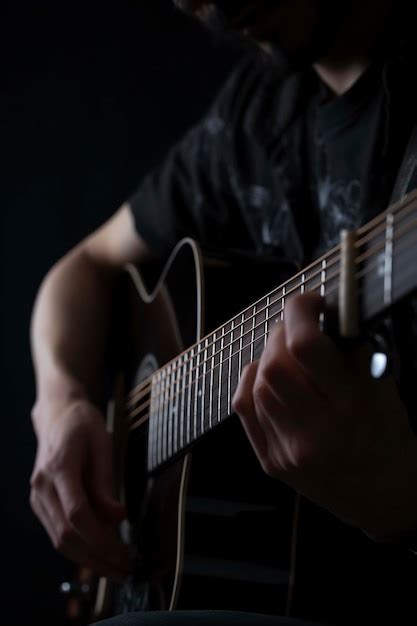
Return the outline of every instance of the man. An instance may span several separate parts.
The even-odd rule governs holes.
[[[184,1],[177,4],[204,19],[236,30],[242,38],[256,43],[271,60],[249,58],[234,72],[205,120],[174,149],[160,169],[143,182],[137,194],[116,212],[113,218],[76,247],[53,267],[42,284],[33,314],[32,341],[38,393],[32,417],[39,444],[32,480],[31,505],[59,551],[69,558],[120,581],[129,571],[128,558],[115,530],[125,511],[114,498],[110,443],[97,402],[113,284],[127,262],[141,263],[152,255],[164,259],[181,236],[193,235],[207,251],[231,249],[288,258],[302,265],[335,244],[341,228],[355,229],[387,206],[415,119],[411,97],[402,95],[409,72],[408,61],[401,58],[407,3],[388,0],[295,0],[214,2]],[[272,334],[260,360],[245,369],[233,403],[263,469],[376,541],[413,547],[417,520],[417,442],[410,424],[413,417],[403,379],[373,380],[369,374],[369,361],[363,348],[345,353],[319,329],[322,299],[307,293],[288,302],[285,319]],[[276,618],[213,614],[188,617],[175,614],[116,618],[112,624],[185,623],[280,623]]]

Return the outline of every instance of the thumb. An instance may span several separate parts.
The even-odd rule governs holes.
[[[91,474],[90,481],[92,496],[96,504],[98,515],[103,517],[110,522],[122,521],[126,516],[126,512],[125,508],[118,500],[115,495],[115,486],[112,447],[111,436],[106,432],[96,433],[93,438],[92,445]]]

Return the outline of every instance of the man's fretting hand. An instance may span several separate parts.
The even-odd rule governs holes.
[[[320,315],[324,308],[324,300],[316,294],[310,293],[295,297],[287,302],[284,322],[278,324],[271,334],[260,360],[245,368],[234,398],[234,406],[265,473],[282,480],[304,495],[349,523],[359,527],[372,536],[383,539],[417,525],[417,441],[410,427],[406,410],[400,399],[393,379],[373,380],[370,374],[370,350],[366,347],[342,352],[331,339],[320,330]]]
[[[113,466],[111,442],[102,415],[89,401],[76,399],[62,406],[38,402],[33,411],[33,420],[43,432],[38,434],[39,445],[31,482],[31,506],[47,531],[55,547],[66,557],[78,563],[93,569],[96,573],[109,576],[119,581],[130,571],[127,550],[118,537],[117,525],[125,516],[125,510],[114,497]]]

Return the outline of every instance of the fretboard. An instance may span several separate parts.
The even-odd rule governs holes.
[[[269,335],[276,322],[283,319],[286,304],[293,295],[310,291],[319,292],[328,302],[337,303],[338,297],[340,262],[340,246],[338,246],[240,313],[155,373],[152,379],[149,420],[148,469],[152,471],[188,447],[227,418],[233,413],[232,401],[245,366],[259,359],[266,344]],[[417,287],[417,192],[412,193],[356,232],[356,274],[362,322],[365,324]]]

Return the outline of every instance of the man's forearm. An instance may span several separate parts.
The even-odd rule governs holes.
[[[99,398],[101,377],[103,372],[104,351],[110,315],[110,304],[113,284],[117,273],[114,268],[98,266],[80,246],[74,250],[53,267],[44,280],[38,293],[32,317],[31,340],[37,385],[37,401],[59,404],[72,396],[81,395],[87,396],[93,401]]]

